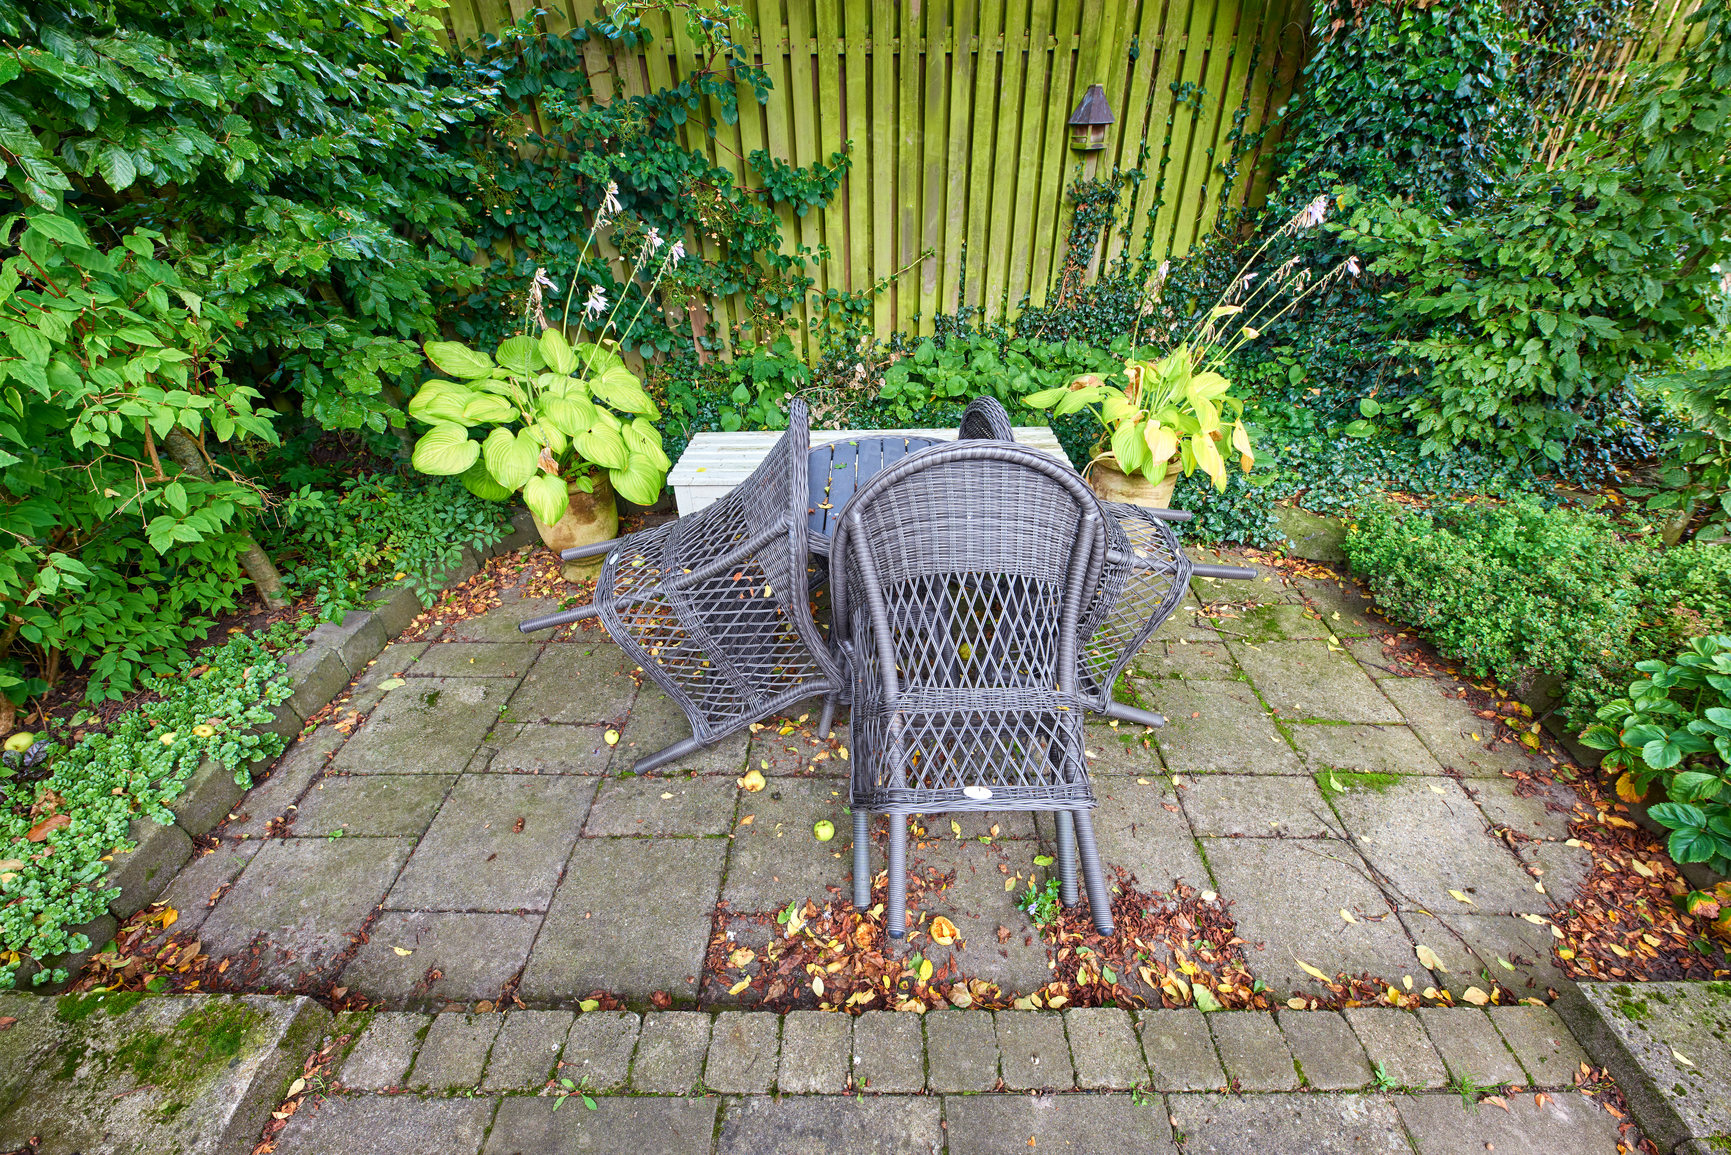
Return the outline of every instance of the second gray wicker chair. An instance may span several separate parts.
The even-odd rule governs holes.
[[[1095,633],[1099,615],[1113,604],[1127,566],[1106,564],[1111,538],[1100,504],[1078,475],[1043,454],[997,440],[966,440],[917,452],[877,474],[848,503],[832,546],[833,637],[851,672],[853,753],[850,797],[855,829],[854,902],[862,909],[870,903],[869,814],[890,816],[887,926],[893,938],[905,935],[907,817],[915,813],[1028,810],[1057,811],[1060,873],[1067,901],[1074,901],[1077,851],[1097,930],[1110,935],[1114,927],[1089,813],[1096,804],[1085,761],[1079,642]]]

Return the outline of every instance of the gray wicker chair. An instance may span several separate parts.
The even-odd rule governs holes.
[[[749,478],[720,500],[693,515],[612,541],[565,551],[565,559],[606,553],[592,605],[523,622],[523,633],[597,616],[624,653],[677,703],[691,722],[692,736],[638,760],[632,769],[641,773],[674,761],[795,703],[821,695],[826,700],[820,730],[828,735],[843,674],[813,620],[807,598],[807,493],[808,413],[804,401],[792,402],[788,430]]]
[[[843,514],[832,548],[833,637],[850,670],[853,702],[851,806],[854,819],[854,902],[869,905],[869,814],[890,816],[888,929],[893,938],[905,935],[907,815],[918,813],[1001,810],[1056,810],[1059,841],[1058,866],[1067,901],[1073,901],[1078,850],[1096,928],[1112,934],[1112,919],[1089,813],[1096,803],[1085,763],[1079,645],[1099,624],[1088,617],[1111,605],[1126,566],[1107,566],[1108,522],[1082,478],[1043,454],[996,440],[966,440],[917,452],[878,474],[855,494]]]

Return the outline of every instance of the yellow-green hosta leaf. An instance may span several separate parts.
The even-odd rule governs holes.
[[[414,448],[411,461],[414,468],[426,474],[445,476],[461,474],[473,464],[480,452],[480,446],[468,438],[468,430],[462,425],[449,422],[437,422],[421,437]]]
[[[1190,444],[1196,463],[1209,477],[1217,490],[1224,491],[1227,479],[1225,463],[1219,450],[1212,437],[1205,433],[1200,433],[1190,440]]]
[[[671,468],[671,463],[664,452],[660,433],[651,422],[639,416],[622,428],[621,435],[632,454],[643,454],[664,473]]]
[[[539,340],[539,352],[546,365],[558,374],[570,374],[575,371],[577,364],[576,356],[562,333],[558,330],[550,328],[541,333]]]
[[[610,470],[623,470],[627,466],[630,455],[619,431],[603,423],[574,437],[574,443],[579,453],[586,459]]]
[[[477,459],[461,476],[462,484],[474,495],[484,500],[493,501],[502,501],[508,498],[512,491],[498,484],[489,473],[484,463]]]
[[[1171,463],[1169,458],[1155,459],[1151,456],[1141,469],[1144,477],[1152,484],[1159,485],[1165,478]]]
[[[1056,403],[1069,391],[1067,386],[1061,386],[1030,393],[1023,398],[1023,403],[1031,408],[1044,409],[1049,407]]]
[[[445,380],[434,379],[426,382],[410,401],[408,407],[409,415],[429,424],[441,421],[464,424],[463,411],[466,404],[474,395],[467,387]]]
[[[1109,424],[1121,421],[1137,413],[1137,407],[1121,391],[1113,390],[1105,397],[1101,411],[1102,419]]]
[[[640,505],[651,505],[658,499],[665,476],[664,472],[656,467],[644,456],[638,455],[632,457],[625,469],[609,469],[609,476],[615,491],[628,500]]]
[[[545,368],[537,342],[526,336],[519,335],[508,338],[499,345],[495,356],[499,366],[516,375],[533,376]]]
[[[1056,417],[1079,411],[1084,405],[1102,400],[1106,394],[1103,387],[1094,386],[1071,390],[1060,400],[1053,412]]]
[[[1204,372],[1193,376],[1189,388],[1206,398],[1212,400],[1226,393],[1230,387],[1230,382],[1220,374],[1215,372]]]
[[[1244,471],[1248,472],[1254,464],[1254,454],[1248,433],[1242,421],[1235,422],[1231,437],[1231,444],[1234,450],[1240,454],[1242,467]]]
[[[1111,437],[1112,449],[1120,470],[1128,475],[1142,469],[1147,459],[1148,449],[1137,424],[1132,421],[1123,421],[1117,427]]]
[[[601,374],[612,368],[625,369],[625,362],[612,342],[603,344],[583,343],[576,346],[574,350],[579,363],[579,371],[591,375]]]
[[[1202,432],[1212,432],[1220,427],[1218,411],[1212,402],[1198,390],[1193,380],[1186,393],[1186,397],[1190,404]]]
[[[1157,463],[1163,466],[1173,458],[1177,451],[1178,434],[1176,429],[1152,419],[1143,429],[1143,437],[1149,452],[1151,464]],[[1163,477],[1164,471],[1163,467],[1160,473]]]
[[[429,359],[438,369],[452,377],[467,380],[485,377],[493,371],[495,365],[487,355],[457,342],[426,342],[424,349]]]
[[[495,481],[513,491],[519,488],[535,474],[541,445],[528,431],[513,432],[502,428],[495,428],[482,444],[482,457]]]
[[[569,437],[550,422],[542,421],[530,424],[526,429],[537,442],[545,447],[556,456],[563,453],[569,444]]]
[[[620,365],[589,377],[588,384],[593,395],[615,409],[652,418],[658,417],[658,410],[635,376]]]
[[[539,407],[544,420],[567,435],[572,436],[587,429],[589,423],[584,423],[579,420],[579,411],[577,405],[567,397],[542,395]]]
[[[489,393],[471,394],[462,411],[462,422],[470,426],[501,423],[513,420],[520,415],[514,405],[504,397]]]
[[[523,487],[524,502],[538,521],[545,525],[554,525],[563,517],[568,507],[568,488],[566,482],[542,471],[530,479]]]

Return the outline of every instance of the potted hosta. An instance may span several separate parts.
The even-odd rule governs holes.
[[[1197,369],[1191,345],[1182,344],[1159,360],[1128,359],[1123,370],[1126,384],[1122,389],[1092,374],[1076,377],[1065,386],[1029,394],[1024,403],[1060,416],[1086,409],[1098,422],[1102,431],[1086,473],[1091,486],[1103,499],[1156,508],[1167,508],[1180,470],[1187,476],[1200,468],[1220,491],[1225,488],[1228,470],[1221,446],[1227,442],[1247,472],[1255,460],[1242,418],[1243,400],[1229,396],[1230,383],[1218,372]]]
[[[501,343],[493,357],[456,342],[428,342],[424,349],[433,365],[446,376],[427,381],[409,403],[409,414],[431,426],[415,445],[411,463],[422,473],[457,476],[477,497],[501,501],[520,491],[546,546],[555,551],[614,538],[619,533],[615,493],[644,506],[656,501],[670,465],[654,422],[658,409],[611,343],[571,345],[557,328],[547,328],[537,338],[514,336]],[[566,567],[568,579],[599,563]]]

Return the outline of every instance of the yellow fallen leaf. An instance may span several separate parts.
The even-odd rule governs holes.
[[[1454,889],[1448,891],[1449,895],[1459,902],[1470,905],[1476,905],[1473,899],[1460,890]]]
[[[923,958],[916,972],[916,981],[924,983],[929,981],[934,969],[932,960]]]
[[[953,834],[958,838],[960,838],[962,833],[959,823],[952,819],[949,824]]]
[[[1440,959],[1431,948],[1424,944],[1420,944],[1415,947],[1415,953],[1422,966],[1430,970],[1448,973],[1448,968],[1442,964]]]
[[[663,792],[660,796],[662,800],[666,800],[674,798],[674,794],[670,792]]]
[[[178,911],[171,907],[164,907],[160,914],[160,924],[164,929],[171,926],[178,920]]]
[[[952,945],[958,936],[959,932],[952,922],[943,916],[937,916],[932,922],[929,932],[933,942],[939,945],[946,946]]]
[[[1512,1115],[1512,1111],[1504,1098],[1498,1095],[1488,1095],[1481,1101],[1501,1108]]]
[[[1324,982],[1328,982],[1329,976],[1319,969],[1312,966],[1298,959],[1294,955],[1294,960],[1297,964],[1304,972],[1312,977]]]
[[[1288,1007],[1295,1010],[1304,1010],[1307,1005],[1306,1000],[1298,997],[1292,997],[1287,1002]]]
[[[1644,863],[1638,859],[1631,858],[1631,865],[1635,872],[1642,877],[1650,879],[1656,877],[1655,872]]]
[[[579,1008],[581,1012],[588,1013],[599,1009],[599,1001],[595,999],[585,999],[580,1001]]]
[[[412,955],[413,951],[399,946],[393,946],[392,948],[395,954],[400,957],[407,957]]]
[[[1340,908],[1339,913],[1341,918],[1346,922],[1350,924],[1356,924],[1358,921],[1351,913],[1344,908]]]
[[[729,988],[728,993],[732,996],[736,996],[748,988],[750,984],[749,979],[742,979]]]
[[[1675,1060],[1687,1066],[1694,1067],[1696,1064],[1674,1048],[1670,1052]]]
[[[1644,798],[1647,792],[1645,789],[1638,787],[1629,773],[1625,772],[1617,780],[1615,786],[1618,797],[1627,803],[1638,803]]]
[[[1520,916],[1523,919],[1537,925],[1546,925],[1547,920],[1540,916],[1528,913]]]
[[[825,985],[821,976],[812,978],[811,988],[816,996],[822,997],[825,990]]]
[[[1440,794],[1446,794],[1446,791],[1438,785],[1432,783],[1429,784],[1429,788],[1432,792]]]
[[[756,956],[754,951],[747,947],[738,947],[729,954],[729,964],[736,968],[743,968],[755,960]]]
[[[751,769],[743,776],[735,781],[738,787],[748,792],[759,792],[765,788],[766,780],[763,774],[758,769]]]
[[[1464,991],[1462,996],[1465,1001],[1477,1006],[1484,1006],[1490,1001],[1488,995],[1476,986],[1471,986]]]
[[[620,739],[620,734],[617,730],[609,729],[604,734],[604,740],[608,746],[616,745]]]

